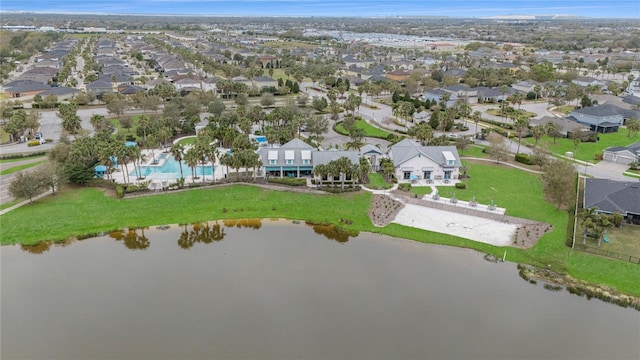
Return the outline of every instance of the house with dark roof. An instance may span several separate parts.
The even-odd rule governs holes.
[[[611,214],[617,211],[624,216],[628,222],[640,222],[640,183],[636,182],[616,181],[605,179],[585,179],[584,202],[584,209],[595,207],[597,208],[597,213],[602,213]]]
[[[459,176],[459,168],[462,166],[461,161],[455,146],[424,146],[413,140],[409,139],[405,139],[390,147],[388,154],[389,158],[392,160],[395,167],[395,175],[399,182],[409,182],[413,180],[427,180],[446,181],[457,180]]]
[[[113,84],[109,81],[103,80],[96,80],[96,81],[86,84],[86,90],[89,91],[93,92],[94,94],[99,95],[106,93],[110,93],[114,92],[113,88]]]
[[[575,110],[570,113],[570,116],[578,122],[590,126],[591,130],[594,131],[604,133],[617,132],[619,128],[624,123],[623,109],[610,104],[602,104],[604,105],[599,105],[587,107]]]
[[[446,94],[449,96],[449,100],[446,102],[446,106],[449,107],[454,106],[458,98],[458,96],[454,93],[448,92],[442,89],[438,88],[437,89],[427,90],[423,95],[423,100],[435,101],[441,103],[443,99],[443,95]]]
[[[560,134],[565,137],[571,137],[571,133],[575,133],[589,131],[590,127],[586,125],[577,122],[572,119],[565,117],[560,118],[549,116],[544,116],[541,118],[533,118],[529,121],[531,126],[544,126],[550,122],[554,123],[559,126]]]
[[[627,165],[640,160],[640,142],[637,142],[627,146],[614,146],[604,149],[603,156],[603,160]]]

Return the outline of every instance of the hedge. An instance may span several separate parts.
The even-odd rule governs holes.
[[[306,186],[307,182],[308,181],[304,178],[284,178],[270,177],[268,180],[269,183],[273,183],[286,185],[291,186]]]

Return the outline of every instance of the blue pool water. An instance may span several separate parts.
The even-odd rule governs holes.
[[[173,174],[177,180],[180,176],[180,165],[173,157],[163,152],[157,159],[164,159],[164,162],[160,165],[156,166],[152,165],[144,166],[140,166],[140,171],[143,176],[147,177],[153,174]],[[191,176],[192,172],[191,168],[182,161],[182,169],[184,177]],[[204,166],[204,176],[212,176],[212,167],[208,164]],[[203,167],[200,165],[195,167],[196,176],[199,176],[203,174]],[[132,176],[137,176],[135,168],[129,175]]]

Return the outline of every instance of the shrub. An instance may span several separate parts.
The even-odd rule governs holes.
[[[306,186],[307,182],[305,178],[276,178],[270,177],[268,180],[269,183],[273,183],[286,185],[291,186]]]
[[[522,153],[515,155],[515,160],[518,162],[529,165],[533,165],[533,160],[529,158],[528,154]]]
[[[360,185],[354,185],[352,186],[346,186],[343,188],[337,186],[333,187],[323,187],[319,189],[326,192],[327,192],[336,194],[341,193],[358,191],[362,189],[361,188]]]
[[[411,184],[409,183],[401,183],[400,185],[399,183],[398,189],[404,191],[410,191],[411,189]]]
[[[36,146],[40,145],[40,141],[38,140],[32,140],[27,143],[28,147]]]
[[[460,189],[466,189],[466,183],[465,183],[460,182],[455,184],[455,188]]]
[[[124,196],[124,190],[122,186],[121,185],[117,185],[116,188],[117,197],[119,198],[123,198]]]
[[[603,153],[597,153],[594,155],[594,159],[597,160],[603,160]]]

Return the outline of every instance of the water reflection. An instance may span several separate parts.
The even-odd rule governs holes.
[[[177,241],[179,247],[186,250],[191,248],[197,243],[209,244],[213,242],[223,241],[225,234],[224,228],[217,221],[212,225],[207,222],[200,222],[189,225],[183,224],[183,229]]]
[[[50,250],[51,244],[51,242],[40,242],[40,243],[33,245],[21,245],[21,249],[26,252],[33,254],[41,254]]]
[[[134,250],[143,250],[148,248],[150,244],[149,240],[145,234],[145,230],[149,228],[129,228],[126,230],[117,230],[109,232],[108,236],[118,241],[123,241],[125,246],[129,249]],[[141,232],[138,235],[138,229]]]
[[[233,227],[242,228],[260,229],[262,226],[262,220],[260,219],[225,219],[227,220],[223,220],[224,225],[229,228]]]
[[[350,237],[354,237],[358,236],[358,232],[354,230],[344,229],[336,226],[332,224],[319,224],[307,223],[307,225],[311,226],[315,233],[324,236],[328,239],[333,240],[340,243],[344,243],[348,241]]]

